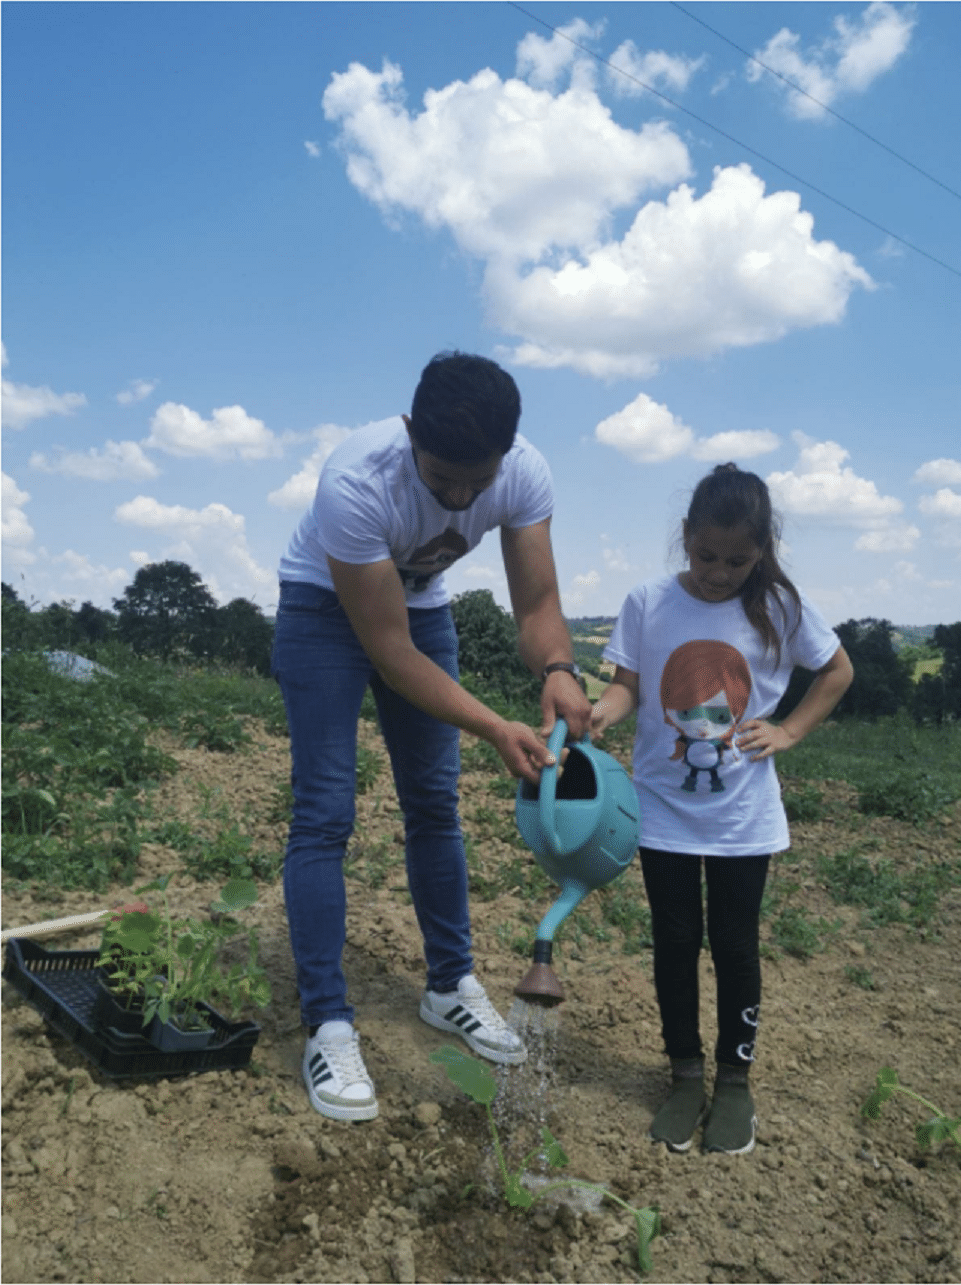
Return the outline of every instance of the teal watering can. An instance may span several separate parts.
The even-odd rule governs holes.
[[[571,745],[563,771],[558,767],[568,728],[564,720],[559,719],[547,743],[559,763],[542,770],[539,787],[522,780],[518,786],[514,812],[520,833],[540,865],[561,888],[561,893],[544,917],[538,929],[534,950],[534,965],[515,991],[516,995],[545,1004],[559,1003],[564,995],[550,965],[554,935],[561,923],[591,890],[608,884],[629,866],[640,843],[639,806],[633,783],[621,764],[609,754],[593,746],[588,737]]]

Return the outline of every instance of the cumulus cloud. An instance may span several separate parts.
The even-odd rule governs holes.
[[[140,495],[116,508],[114,515],[118,522],[155,533],[163,544],[155,560],[173,559],[186,562],[199,571],[214,597],[223,602],[237,596],[254,597],[256,593],[272,593],[276,586],[275,572],[259,566],[248,549],[244,516],[231,511],[226,505],[214,502],[198,510],[179,505],[166,505],[151,497]]]
[[[961,484],[961,462],[948,458],[941,458],[923,463],[913,475],[913,480],[918,483],[936,486],[940,484],[948,485]]]
[[[920,510],[927,515],[942,518],[953,519],[961,519],[961,495],[947,487],[942,487],[934,495],[922,497],[919,503]]]
[[[788,111],[797,118],[818,119],[826,115],[821,105],[830,106],[839,97],[864,92],[880,76],[891,69],[908,48],[915,21],[913,6],[898,7],[883,0],[876,0],[865,8],[854,23],[841,14],[833,19],[833,32],[819,44],[805,51],[800,49],[800,36],[784,27],[761,49],[754,52],[758,62],[747,63],[747,77],[752,83],[765,78],[785,94]],[[760,66],[759,61],[806,92],[802,95]]]
[[[596,440],[618,451],[636,463],[659,463],[685,454],[696,459],[718,461],[736,458],[747,458],[772,451],[780,444],[776,434],[763,430],[751,430],[719,433],[711,437],[700,438],[665,406],[641,392],[629,405],[600,422],[595,429]]]
[[[319,145],[315,141],[305,140],[304,145],[305,149],[310,157],[317,158],[321,156],[321,150]]]
[[[0,496],[0,532],[4,548],[4,557],[20,564],[33,560],[27,548],[34,540],[34,531],[27,518],[24,507],[30,500],[30,494],[20,489],[15,480],[4,472],[0,476],[1,489]]]
[[[515,361],[543,367],[570,366],[596,376],[650,376],[666,357],[707,356],[728,348],[775,341],[795,329],[840,322],[853,288],[874,285],[852,256],[831,242],[813,239],[813,216],[801,210],[799,195],[784,190],[766,196],[763,182],[745,165],[716,169],[711,189],[700,198],[684,183],[663,201],[644,204],[622,240],[599,244],[578,258],[568,258],[559,266],[540,265],[523,276],[505,266],[488,269],[488,286],[495,313],[506,329],[532,337],[513,352]]]
[[[799,431],[791,435],[799,448],[799,457],[792,471],[771,473],[766,479],[776,503],[783,512],[804,519],[812,519],[842,527],[861,528],[864,532],[855,543],[855,549],[866,552],[909,551],[920,537],[920,530],[902,519],[903,503],[895,497],[881,495],[874,482],[859,476],[845,462],[851,453],[834,441],[818,442]]]
[[[65,587],[52,595],[56,599],[88,598],[95,596],[99,598],[119,596],[132,578],[125,568],[112,568],[92,562],[89,556],[70,549],[49,559],[49,566],[59,572]]]
[[[615,211],[634,202],[643,190],[675,182],[691,173],[686,146],[665,123],[646,124],[638,131],[622,128],[592,91],[573,88],[557,96],[516,79],[503,81],[490,69],[425,94],[423,112],[413,116],[404,105],[401,69],[386,61],[378,74],[355,62],[346,72],[334,75],[323,97],[325,115],[340,125],[340,145],[347,158],[347,175],[357,189],[387,213],[413,212],[432,228],[447,228],[468,253],[511,263],[537,260],[554,247],[576,247],[594,242]]]
[[[238,405],[215,409],[210,420],[204,420],[199,413],[182,404],[166,402],[157,409],[151,421],[151,433],[142,444],[178,457],[202,457],[221,460],[236,458],[249,461],[282,455],[282,446],[275,436],[260,420],[250,416]]]
[[[102,448],[91,448],[84,452],[69,452],[61,450],[51,458],[37,451],[30,456],[29,466],[45,473],[55,473],[95,481],[138,481],[158,476],[158,468],[137,443],[128,441],[118,442],[108,440]]]
[[[5,379],[0,382],[0,394],[2,398],[2,421],[5,428],[20,430],[34,420],[45,418],[51,415],[70,415],[87,401],[85,394],[70,392],[59,394],[45,386],[36,387],[15,383]]]
[[[647,122],[638,131],[618,125],[591,86],[576,81],[562,93],[546,89],[570,63],[572,45],[531,36],[521,43],[528,80],[502,79],[490,69],[425,94],[419,113],[406,106],[401,69],[386,60],[379,74],[357,63],[332,78],[323,97],[325,115],[337,124],[349,180],[391,220],[410,213],[431,228],[448,230],[462,250],[484,261],[483,292],[490,320],[520,341],[504,355],[515,363],[546,367],[568,366],[598,377],[648,377],[666,358],[710,355],[723,349],[777,340],[794,329],[840,322],[853,289],[874,284],[850,254],[813,236],[813,220],[792,191],[771,192],[747,165],[716,169],[710,190],[699,197],[682,181],[692,173],[687,148],[666,122]],[[611,239],[613,218],[626,210],[634,219],[622,239]],[[661,62],[661,77],[683,75],[680,63]],[[642,200],[655,188],[673,188],[665,200]]]
[[[134,404],[144,400],[153,392],[159,382],[158,380],[132,380],[126,389],[119,392],[115,395],[115,400],[122,405]]]
[[[683,93],[696,71],[707,61],[705,57],[693,59],[683,55],[672,55],[662,51],[649,51],[642,53],[629,38],[621,44],[608,61],[608,80],[613,90],[620,96],[641,96],[648,92],[648,87]]]
[[[582,604],[601,583],[601,575],[593,569],[586,573],[574,576],[569,589],[561,593],[561,598],[564,606],[568,610]]]
[[[553,89],[561,78],[569,73],[573,86],[589,89],[594,85],[596,61],[579,46],[588,48],[602,35],[605,25],[603,20],[595,24],[589,24],[582,19],[576,18],[571,22],[561,27],[549,38],[530,32],[518,43],[516,65],[517,75],[535,87]]]
[[[331,424],[325,424],[312,431],[317,443],[316,449],[303,462],[299,470],[294,474],[279,488],[269,493],[267,498],[269,503],[279,508],[302,510],[308,508],[313,500],[322,467],[334,448],[351,435],[351,430]]]

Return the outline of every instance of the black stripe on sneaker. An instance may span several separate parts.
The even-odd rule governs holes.
[[[326,1081],[332,1079],[333,1075],[321,1053],[318,1052],[310,1061],[309,1066],[312,1081],[315,1088]]]

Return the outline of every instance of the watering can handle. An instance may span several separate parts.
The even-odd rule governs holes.
[[[547,742],[547,747],[554,755],[556,761],[554,767],[544,767],[541,772],[539,792],[539,818],[542,832],[554,856],[566,855],[555,825],[555,808],[557,781],[562,750],[567,736],[568,728],[564,718],[558,718]],[[589,743],[589,736],[582,738]]]

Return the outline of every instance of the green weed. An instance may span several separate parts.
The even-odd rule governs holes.
[[[855,985],[864,990],[873,991],[877,989],[877,984],[871,972],[867,969],[863,967],[854,965],[847,965],[844,970],[845,976]]]
[[[638,1245],[638,1261],[642,1274],[654,1269],[649,1246],[660,1230],[660,1216],[657,1206],[636,1209],[603,1186],[568,1177],[552,1183],[533,1194],[522,1182],[527,1166],[537,1157],[552,1168],[562,1167],[570,1162],[562,1147],[545,1126],[540,1129],[541,1141],[525,1156],[516,1170],[508,1170],[491,1106],[497,1091],[497,1079],[486,1066],[453,1046],[447,1045],[440,1048],[430,1055],[431,1062],[443,1066],[450,1080],[476,1103],[484,1106],[488,1119],[494,1151],[503,1185],[503,1192],[507,1203],[513,1207],[529,1209],[539,1200],[565,1188],[587,1190],[613,1202],[631,1214],[635,1223]]]
[[[819,821],[825,817],[822,792],[811,785],[803,785],[797,789],[785,790],[782,794],[782,801],[788,821],[792,822],[807,823]]]
[[[961,1149],[961,1116],[950,1117],[926,1098],[901,1084],[895,1070],[886,1067],[877,1072],[875,1088],[861,1108],[861,1116],[874,1120],[879,1119],[882,1105],[898,1092],[933,1112],[932,1119],[916,1126],[915,1133],[918,1146],[923,1149],[949,1140]]]

